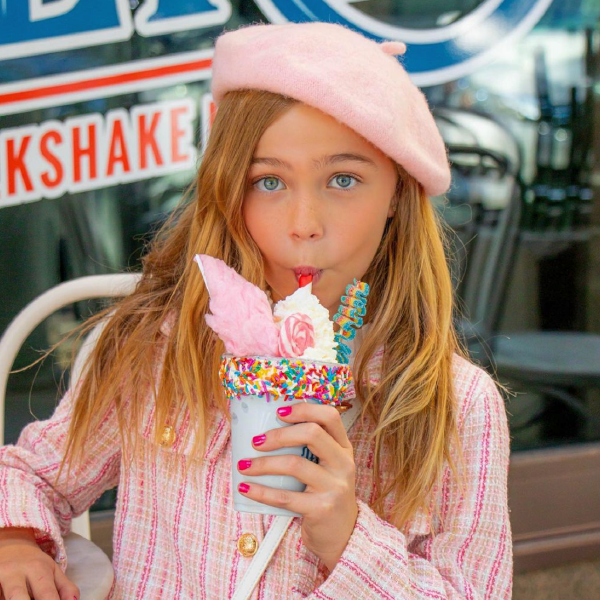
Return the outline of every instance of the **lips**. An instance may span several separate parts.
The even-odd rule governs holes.
[[[302,275],[313,275],[313,284],[316,284],[320,278],[323,272],[323,269],[318,269],[314,267],[308,266],[301,266],[293,269],[295,276],[298,282]]]

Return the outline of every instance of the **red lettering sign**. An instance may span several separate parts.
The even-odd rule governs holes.
[[[54,171],[54,177],[51,177],[49,171],[43,171],[40,176],[43,185],[49,188],[54,188],[62,183],[64,175],[64,170],[61,162],[56,154],[50,149],[49,144],[50,140],[55,145],[62,144],[63,140],[61,133],[55,130],[51,130],[44,133],[40,139],[40,155],[50,164]]]
[[[26,135],[21,138],[21,144],[16,154],[15,151],[15,144],[18,139],[8,139],[6,145],[8,184],[8,195],[14,195],[17,190],[17,173],[19,173],[23,182],[26,191],[30,192],[34,189],[24,161],[26,152],[31,140],[31,135]]]
[[[130,172],[130,163],[124,131],[123,124],[121,120],[117,118],[113,121],[111,130],[109,134],[109,151],[106,171],[106,175],[110,177],[115,173],[115,164],[120,163],[124,173]]]
[[[78,125],[72,129],[72,148],[73,170],[73,179],[76,184],[82,181],[82,160],[85,156],[88,160],[89,168],[89,178],[94,180],[97,176],[96,132],[96,127],[95,123],[90,123],[87,127],[88,143],[86,147],[83,146],[81,140],[81,129]]]

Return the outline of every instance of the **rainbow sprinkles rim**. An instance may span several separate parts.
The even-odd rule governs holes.
[[[340,403],[353,384],[352,374],[348,365],[310,361],[305,361],[300,359],[252,356],[240,357],[225,354],[222,358],[219,374],[221,382],[229,399],[237,398],[241,395],[255,395],[259,396],[269,394],[275,401],[281,397],[292,399],[314,398],[323,404],[336,405]]]

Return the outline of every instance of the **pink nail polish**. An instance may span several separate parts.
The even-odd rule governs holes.
[[[238,469],[241,471],[248,469],[251,466],[252,462],[251,460],[242,460],[238,461]]]
[[[292,407],[290,406],[284,406],[277,409],[277,412],[279,416],[284,417],[290,415],[292,411]]]
[[[258,446],[262,445],[265,441],[266,440],[266,436],[267,435],[263,434],[258,436],[253,437],[252,442],[254,446]]]
[[[239,492],[243,493],[247,493],[249,491],[250,487],[247,483],[240,483],[238,486],[238,488]]]

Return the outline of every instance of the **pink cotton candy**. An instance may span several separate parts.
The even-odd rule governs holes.
[[[205,316],[206,321],[224,343],[227,352],[237,356],[259,355],[272,356],[277,355],[279,331],[274,322],[272,309],[265,293],[261,289],[247,281],[221,260],[207,255],[196,255],[195,259],[204,277],[210,296],[209,306],[211,313]]]

